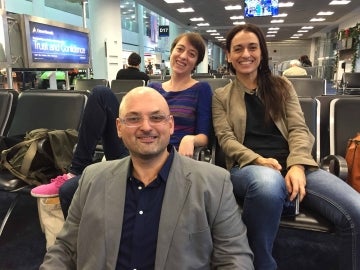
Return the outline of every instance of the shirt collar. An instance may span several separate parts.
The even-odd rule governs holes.
[[[174,157],[175,148],[170,143],[167,147],[167,152],[168,150],[169,154],[164,164],[159,172],[157,177],[162,181],[166,182],[168,178],[170,170]],[[132,177],[132,173],[133,169],[132,162],[131,163],[128,178]]]

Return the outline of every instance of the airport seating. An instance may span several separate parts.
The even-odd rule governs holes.
[[[161,79],[161,75],[155,74],[151,74],[149,75],[148,75],[150,80],[155,79],[155,80],[160,79]]]
[[[320,123],[319,119],[320,113],[320,107],[321,105],[319,100],[315,98],[307,97],[299,97],[299,101],[304,114],[305,121],[309,129],[313,135],[315,139],[314,147],[313,150],[312,154],[315,160],[319,163],[320,161]]]
[[[218,72],[212,72],[212,75],[216,76],[214,77],[217,78],[222,78],[223,76],[223,74]]]
[[[235,80],[236,79],[236,75],[228,74],[227,75],[223,75],[222,78],[228,78],[232,80]]]
[[[157,79],[154,78],[152,79],[151,80],[150,78],[149,83],[153,82],[157,82],[161,83],[166,81],[166,79],[164,80],[160,78],[155,78]]]
[[[0,136],[2,136],[7,133],[16,108],[18,94],[19,93],[14,90],[7,90],[3,89],[5,90],[0,90]]]
[[[222,87],[226,85],[231,82],[231,79],[227,78],[199,78],[196,80],[200,81],[204,81],[208,82],[213,92],[218,88]]]
[[[300,78],[288,78],[288,79],[293,85],[298,95],[299,96],[303,96],[314,97],[327,94],[326,93],[326,80],[324,79],[320,79]]]
[[[312,77],[312,75],[283,75],[284,77],[291,78],[306,78],[311,79]]]
[[[171,77],[170,75],[166,75],[165,78],[166,79],[161,79],[161,75],[149,75],[149,80],[152,81],[166,81],[170,79]]]
[[[360,97],[360,95],[356,96],[357,95],[323,95],[321,96],[317,96],[316,99],[319,100],[320,104],[320,138],[321,136],[320,145],[320,158],[324,158],[326,156],[330,155],[330,121],[329,123],[330,115],[330,104],[332,100],[337,99],[349,98]],[[347,121],[343,124],[348,124],[349,122]]]
[[[315,78],[319,77],[317,75],[317,68],[319,67],[315,67],[316,66],[312,67],[302,67],[308,72],[306,73],[312,77],[310,78]]]
[[[111,89],[117,98],[120,104],[122,98],[127,92],[136,87],[141,86],[145,86],[145,81],[143,80],[113,80],[111,83]]]
[[[360,130],[360,121],[357,119],[360,114],[360,96],[353,97],[343,96],[342,97],[336,98],[330,101],[329,117],[330,151],[330,155],[326,156],[322,161],[322,167],[346,181],[347,175],[347,164],[345,158],[348,140],[354,137]]]
[[[113,92],[116,93],[123,92],[127,92],[135,87],[144,86],[146,85],[144,80],[112,80],[111,83],[110,87]]]
[[[74,86],[74,90],[87,90],[91,91],[94,87],[99,85],[104,86],[108,86],[108,81],[105,79],[77,79]]]
[[[215,76],[209,73],[194,73],[193,75],[192,73],[192,78],[196,79],[205,78],[215,78]]]
[[[345,72],[343,75],[342,81],[343,83],[343,94],[354,95],[360,95],[360,72],[355,73],[357,72],[349,73]]]
[[[12,136],[25,134],[28,131],[39,128],[60,129],[79,129],[83,113],[89,92],[87,91],[38,91],[28,91],[24,92],[19,95],[16,110],[8,132],[5,136]],[[17,179],[9,173],[3,170],[0,174],[0,191],[12,194],[13,199],[3,220],[0,229],[0,237],[2,233],[7,221],[18,201],[21,195],[30,195],[31,186],[27,185],[24,181]]]

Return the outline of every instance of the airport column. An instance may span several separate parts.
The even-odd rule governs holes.
[[[121,67],[122,40],[121,29],[121,19],[120,0],[93,0],[89,2],[89,25],[91,45],[92,60],[93,74],[94,78],[104,78],[110,81],[116,78],[116,73]]]

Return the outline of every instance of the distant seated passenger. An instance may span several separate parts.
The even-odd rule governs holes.
[[[295,59],[290,61],[290,66],[288,69],[284,70],[282,75],[285,76],[302,76],[307,75],[307,71],[303,68],[301,66],[301,62],[298,60]]]
[[[312,67],[312,63],[307,55],[304,55],[300,56],[299,60],[301,63],[303,67]]]

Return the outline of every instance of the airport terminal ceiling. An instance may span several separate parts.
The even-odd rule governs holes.
[[[151,0],[135,0],[140,4],[168,19],[188,29],[200,32],[206,38],[218,44],[216,37],[221,36],[225,37],[227,32],[237,23],[247,22],[259,25],[267,36],[267,41],[279,41],[293,39],[308,39],[330,31],[337,28],[341,20],[348,19],[360,13],[359,0],[346,1],[350,3],[343,5],[328,5],[332,0],[293,0],[279,1],[279,16],[273,16],[242,18],[244,14],[244,0],[209,0],[205,1],[193,0],[183,0],[185,3],[179,3],[169,4],[162,0],[155,1]],[[180,13],[177,9],[191,7],[195,12]],[[225,6],[235,6],[240,4],[241,10],[225,10]],[[330,12],[335,12],[331,15],[318,15],[319,12]],[[285,3],[289,3],[293,2],[293,7],[281,7]],[[250,0],[253,2],[277,2],[277,0],[270,1]],[[192,21],[193,18],[203,18],[203,21]],[[283,23],[277,23],[273,20],[283,20]],[[208,26],[198,26],[198,24],[208,24]],[[206,32],[209,30],[216,30],[216,32]],[[310,21],[312,18],[319,21]],[[306,28],[313,27],[309,29]]]
[[[253,23],[261,27],[267,37],[267,41],[280,41],[294,39],[307,39],[319,36],[332,30],[337,29],[339,24],[344,20],[351,18],[360,13],[360,7],[357,0],[341,0],[336,2],[348,3],[344,5],[329,5],[332,0],[285,0],[281,1],[275,0],[209,0],[205,1],[193,0],[133,0],[136,2],[173,22],[186,30],[190,30],[199,32],[207,39],[219,45],[224,42],[221,37],[225,38],[228,31],[237,24],[241,24],[245,22]],[[278,15],[274,16],[266,16],[244,17],[245,9],[245,1],[252,5],[259,3],[278,4]],[[66,2],[71,5],[81,4],[84,0],[67,0],[63,2],[55,0],[45,0],[52,5],[64,5]],[[185,9],[191,8],[194,12],[179,12],[178,9]],[[125,4],[129,1],[119,0],[120,4]],[[325,13],[327,12],[334,12],[330,15]],[[225,7],[230,7],[230,10],[226,10]],[[240,9],[232,9],[235,7],[240,7]],[[275,22],[281,20],[284,22]],[[326,12],[322,14],[319,12]]]

